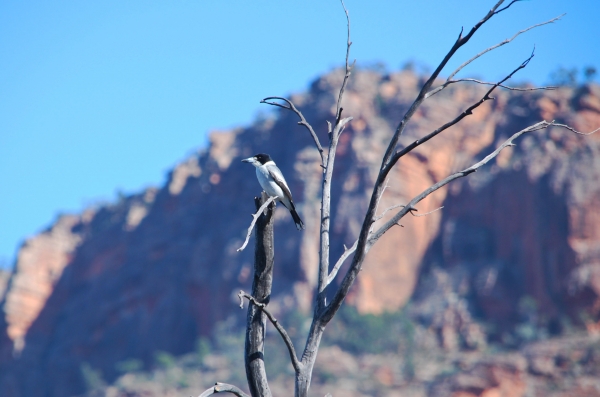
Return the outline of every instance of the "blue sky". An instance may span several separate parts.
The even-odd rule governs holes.
[[[342,64],[345,51],[346,20],[338,0],[284,0],[154,1],[144,0],[63,1],[57,2],[3,0],[0,4],[0,220],[0,266],[12,266],[18,246],[28,236],[46,228],[60,212],[78,212],[91,203],[114,199],[118,191],[130,193],[151,185],[162,185],[167,171],[190,152],[206,145],[208,132],[249,123],[262,110],[259,100],[269,95],[284,95],[304,89],[314,77]],[[532,0],[521,2],[496,17],[458,56],[449,69],[472,55],[526,27],[567,12],[560,22],[529,32],[501,50],[474,63],[462,74],[494,80],[524,61],[536,44],[536,58],[516,79],[543,84],[559,66],[582,68],[591,64],[600,70],[600,25],[596,20],[600,12],[599,0]],[[392,71],[411,60],[430,68],[437,64],[455,39],[462,25],[467,29],[477,22],[496,0],[378,0],[374,1],[346,0],[352,22],[352,56],[361,66],[382,62]]]

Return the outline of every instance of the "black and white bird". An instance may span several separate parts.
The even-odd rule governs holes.
[[[298,230],[304,229],[304,224],[297,212],[295,208],[290,190],[282,173],[275,163],[268,154],[261,153],[249,158],[244,159],[241,161],[249,163],[255,166],[257,178],[264,191],[270,196],[275,197],[289,210]]]

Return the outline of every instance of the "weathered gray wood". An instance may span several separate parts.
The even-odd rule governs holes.
[[[272,395],[268,385],[264,361],[264,345],[267,316],[253,303],[249,301],[245,347],[245,365],[247,378],[250,391],[253,397],[268,397]],[[261,214],[257,220],[255,230],[255,252],[254,273],[252,289],[252,295],[256,301],[262,304],[268,304],[271,292],[273,275],[274,253],[274,238],[273,229],[274,219],[273,214],[274,204],[270,204],[265,210],[266,214]],[[255,198],[255,203],[257,210],[268,200],[268,196],[263,192],[261,198]]]
[[[208,389],[197,397],[207,397],[214,394],[223,393],[230,393],[235,395],[239,397],[250,397],[236,386],[229,384],[217,382],[214,386]]]

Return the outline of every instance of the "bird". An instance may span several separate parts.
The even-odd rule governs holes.
[[[242,160],[242,162],[250,163],[256,167],[256,175],[259,182],[264,191],[271,197],[276,197],[276,200],[281,202],[290,212],[293,219],[298,230],[302,230],[306,227],[297,212],[293,201],[291,192],[282,173],[270,156],[264,153],[260,153]]]

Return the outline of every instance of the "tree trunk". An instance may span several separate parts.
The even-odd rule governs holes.
[[[251,302],[249,302],[245,346],[245,368],[250,392],[253,397],[271,397],[271,392],[268,385],[264,362],[264,344],[267,316]],[[257,221],[255,229],[255,255],[253,285],[251,294],[259,303],[268,304],[270,297],[272,285],[274,256],[274,238],[273,229],[274,219],[273,214],[274,204],[270,204]],[[255,203],[257,210],[267,201],[268,197],[263,191],[261,198],[255,198]]]
[[[295,397],[307,397],[311,382],[312,374],[321,340],[325,328],[319,320],[313,320],[302,358],[303,365],[300,371],[296,371],[295,384]]]

